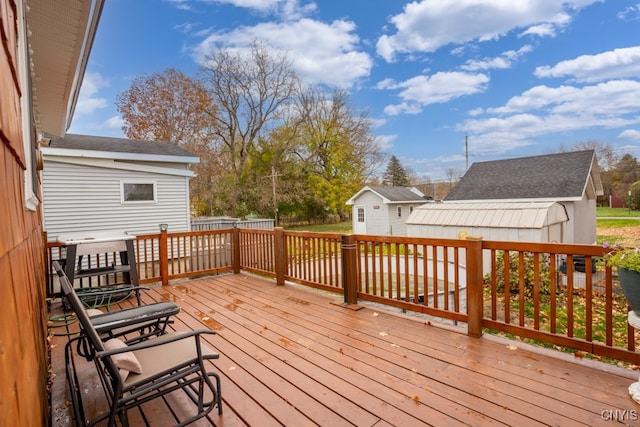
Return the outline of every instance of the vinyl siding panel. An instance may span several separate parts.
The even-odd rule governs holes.
[[[389,226],[387,220],[387,205],[384,204],[381,198],[372,192],[369,191],[362,194],[358,200],[358,205],[364,205],[366,210],[366,234],[373,235],[389,235]],[[373,207],[379,207],[376,209]]]
[[[368,189],[352,199],[353,205],[353,230],[357,229],[357,208],[361,207],[365,207],[365,222],[366,234],[384,236],[390,235],[401,236],[406,236],[407,228],[405,222],[409,217],[411,210],[417,208],[422,203],[409,203],[405,202],[397,203],[385,203],[385,200],[378,194]],[[401,217],[397,217],[397,210],[399,205],[402,209],[402,213]]]
[[[158,223],[168,223],[170,231],[184,231],[189,229],[189,201],[188,178],[143,172],[90,167],[51,161],[46,161],[43,173],[43,190],[45,227],[50,237],[62,234],[95,231],[124,231],[134,234],[158,232]],[[123,180],[154,182],[156,186],[156,202],[121,203],[121,184]]]
[[[385,206],[388,210],[389,226],[388,234],[395,236],[407,236],[407,231],[406,220],[408,219],[412,206],[415,211],[416,205],[404,204],[396,204],[392,203]],[[402,208],[401,209],[401,215],[399,218],[397,214],[398,207]]]

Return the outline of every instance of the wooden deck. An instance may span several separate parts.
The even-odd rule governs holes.
[[[640,406],[628,397],[627,387],[639,377],[637,372],[576,358],[552,351],[534,349],[520,343],[486,335],[479,339],[467,337],[462,330],[368,306],[357,309],[342,307],[340,298],[292,285],[279,287],[269,280],[242,274],[216,276],[187,281],[145,292],[144,302],[172,300],[182,307],[173,327],[179,330],[207,327],[219,332],[209,342],[221,354],[215,365],[222,379],[223,416],[214,415],[193,425],[240,426],[302,426],[313,425],[330,426],[501,425],[518,426],[541,425],[612,425],[611,418],[632,425],[640,423]],[[52,409],[53,427],[74,425],[63,370],[63,348],[67,338],[57,335],[53,340],[52,356],[55,378],[52,387]],[[172,424],[172,414],[163,400],[158,400],[129,415],[133,425],[163,426]],[[86,381],[85,394],[91,408],[100,406],[101,387],[90,363],[80,375]],[[185,403],[177,396],[168,403],[179,413]],[[60,302],[53,302],[52,313],[59,308]]]

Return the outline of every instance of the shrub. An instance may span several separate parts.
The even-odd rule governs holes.
[[[518,253],[520,252],[509,252],[509,264],[508,268],[509,274],[509,289],[510,293],[519,293],[520,285],[520,274],[519,270],[520,254],[522,254],[523,260],[524,295],[528,297],[533,297],[535,272],[534,267],[534,253],[530,252]],[[548,254],[537,254],[539,260],[538,264],[539,268],[539,294],[549,294],[551,281],[550,272],[550,258]],[[498,251],[496,262],[496,288],[497,292],[504,292],[505,286],[505,264],[503,251]],[[489,273],[484,277],[485,284],[491,284],[491,274]]]
[[[604,257],[605,264],[608,266],[616,267],[638,272],[640,273],[640,248],[630,247],[625,247],[618,245],[609,246],[609,245],[606,241],[603,247],[612,249]]]

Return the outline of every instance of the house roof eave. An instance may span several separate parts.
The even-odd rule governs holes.
[[[83,158],[106,159],[120,160],[137,161],[161,162],[180,163],[200,163],[199,157],[162,155],[155,154],[133,153],[106,151],[84,150],[61,148],[43,146],[41,149],[44,156],[54,156],[74,158]]]
[[[47,156],[43,160],[48,161],[97,168],[114,169],[121,170],[142,172],[185,177],[191,178],[196,176],[195,172],[187,168],[183,169],[134,163],[117,161],[113,159],[81,158],[77,157],[73,158],[69,157]]]
[[[29,9],[26,15],[26,19],[29,30],[29,46],[31,51],[33,99],[35,106],[35,117],[38,130],[56,135],[64,135],[71,123],[93,43],[105,0],[29,0],[28,5]]]
[[[575,196],[570,197],[554,198],[539,198],[503,199],[481,199],[459,200],[445,200],[444,203],[449,204],[456,204],[479,203],[528,203],[551,202],[570,202],[581,201],[584,197]]]

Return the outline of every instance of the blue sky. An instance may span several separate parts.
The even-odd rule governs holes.
[[[396,157],[419,176],[435,180],[446,179],[450,170],[460,174],[473,162],[551,153],[591,139],[613,146],[618,154],[630,153],[640,158],[640,0],[418,0],[411,2],[372,0],[126,0],[106,0],[78,103],[69,133],[123,137],[122,120],[115,106],[116,96],[129,88],[132,78],[176,68],[195,78],[204,55],[216,47],[246,48],[253,40],[263,39],[275,49],[285,50],[297,73],[307,81],[349,91],[353,109],[367,112],[374,125],[373,130],[385,152]]]

